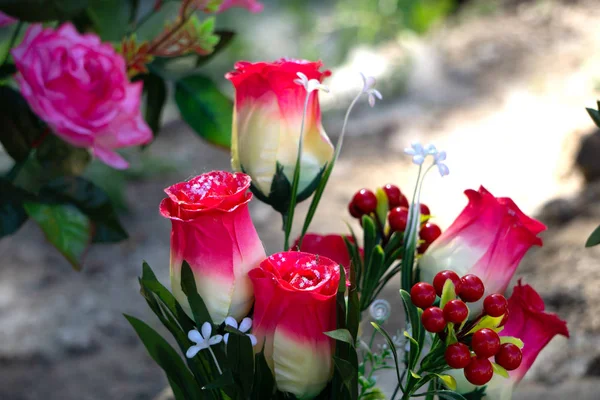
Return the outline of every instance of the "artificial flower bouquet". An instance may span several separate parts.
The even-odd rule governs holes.
[[[544,302],[531,286],[518,282],[507,299],[508,286],[522,257],[531,246],[543,244],[538,235],[546,227],[523,213],[510,198],[495,197],[483,187],[465,192],[470,202],[445,232],[432,222],[429,208],[419,198],[426,175],[432,170],[447,176],[446,152],[416,143],[406,150],[420,171],[411,199],[392,183],[376,190],[360,189],[348,204],[349,215],[360,220],[362,234],[320,235],[307,232],[340,151],[349,113],[361,97],[367,97],[371,106],[381,97],[372,78],[363,76],[363,88],[351,103],[335,150],[321,125],[318,92],[329,90],[321,81],[330,74],[317,62],[284,59],[271,63],[237,63],[235,71],[226,75],[236,89],[233,123],[232,154],[234,172],[212,171],[169,187],[159,211],[172,222],[170,274],[171,292],[161,284],[146,263],[140,281],[141,293],[179,347],[179,352],[149,326],[132,316],[127,317],[155,361],[163,368],[176,399],[386,399],[376,378],[380,369],[396,369],[393,399],[409,399],[420,395],[427,399],[510,399],[514,385],[520,381],[540,352],[556,334],[568,336],[567,325],[556,316],[544,312]],[[267,256],[247,209],[254,196],[282,214],[285,249]],[[391,311],[388,301],[378,298],[385,285],[396,277],[400,282],[398,301],[404,304],[404,334],[389,334],[383,326]],[[290,234],[296,203],[313,196],[299,237],[290,246]],[[374,329],[371,338],[363,337],[369,321]],[[384,338],[385,345],[374,346],[375,334]]]

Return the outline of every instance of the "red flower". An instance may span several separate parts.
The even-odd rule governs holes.
[[[481,186],[479,191],[470,190],[464,191],[470,202],[453,223],[427,250],[420,261],[421,275],[423,281],[432,282],[434,277],[439,271],[448,269],[456,271],[460,275],[475,274],[485,283],[486,294],[497,293],[504,293],[519,263],[528,250],[534,245],[541,246],[543,242],[537,235],[546,228],[542,223],[524,214],[510,198],[497,198]]]
[[[304,252],[324,256],[333,260],[346,269],[351,265],[351,258],[344,240],[344,236],[335,234],[323,235],[312,233],[308,233],[303,237],[302,246],[297,250]],[[297,249],[299,237],[291,248]],[[346,239],[353,243],[353,238],[350,236],[346,236]]]
[[[307,253],[290,251],[274,254],[262,262],[259,268],[250,271],[249,275],[254,287],[255,297],[253,334],[258,338],[258,348],[262,348],[261,343],[265,343],[265,356],[273,372],[279,389],[294,394],[299,398],[312,398],[322,391],[331,377],[333,370],[332,357],[333,341],[323,333],[336,329],[336,297],[340,275],[339,265],[328,258]]]
[[[194,178],[189,181],[176,184],[165,189],[168,196],[160,204],[160,213],[172,221],[171,244],[171,281],[173,294],[189,314],[190,310],[187,299],[181,288],[181,266],[184,260],[188,262],[194,274],[198,292],[202,297],[215,323],[222,323],[229,314],[238,320],[246,316],[253,303],[252,286],[246,273],[258,265],[265,257],[264,249],[253,224],[248,209],[248,203],[253,195],[247,192],[251,179],[245,174],[220,171],[213,171]]]

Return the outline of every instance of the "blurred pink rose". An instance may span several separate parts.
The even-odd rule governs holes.
[[[140,113],[141,82],[130,83],[127,77],[125,62],[122,56],[116,53],[110,44],[104,43],[94,34],[79,34],[72,24],[66,23],[57,29],[43,28],[41,24],[30,25],[22,43],[13,49],[12,53],[18,72],[16,79],[23,95],[36,114],[49,125],[56,134],[66,141],[78,147],[90,147],[94,155],[106,164],[119,169],[128,168],[128,163],[113,149],[149,143],[153,134]]]
[[[249,9],[248,10],[253,13],[260,13],[263,9],[263,4],[255,0],[224,0],[217,12],[220,13],[225,11],[230,8],[237,7]]]
[[[0,12],[0,27],[4,27],[13,24],[18,21],[18,20],[2,12]]]

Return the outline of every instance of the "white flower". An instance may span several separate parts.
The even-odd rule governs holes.
[[[321,84],[319,80],[315,79],[309,79],[305,74],[301,72],[297,72],[297,76],[300,78],[294,80],[294,83],[304,87],[307,92],[310,93],[315,90],[321,90],[325,92],[329,93],[329,89],[327,85]]]
[[[225,320],[225,324],[239,330],[247,335],[250,339],[253,347],[257,344],[257,340],[255,336],[246,332],[250,330],[252,326],[252,322],[251,318],[247,317],[242,320],[238,327],[237,321],[233,317],[229,316]],[[228,343],[229,333],[225,333],[224,338],[225,343]]]
[[[216,335],[211,337],[212,329],[212,324],[206,321],[201,328],[201,333],[195,329],[188,332],[188,337],[192,342],[196,343],[187,350],[186,355],[187,358],[193,358],[200,350],[207,349],[211,346],[220,343],[223,339],[223,335]]]
[[[413,142],[410,148],[405,148],[404,153],[412,156],[413,163],[417,165],[422,165],[426,157],[430,155],[436,157],[438,152],[435,146],[430,144],[430,145],[423,146],[418,142]]]
[[[438,169],[439,172],[442,177],[447,175],[449,174],[449,170],[447,166],[443,161],[445,161],[446,157],[446,152],[444,151],[439,151],[441,152],[437,152],[434,156],[435,164],[437,165]]]
[[[376,101],[375,98],[382,100],[382,96],[380,92],[376,89],[374,87],[376,83],[376,79],[371,76],[366,76],[361,72],[360,74],[362,78],[363,82],[363,86],[362,93],[367,93],[368,97],[369,106],[374,107]]]

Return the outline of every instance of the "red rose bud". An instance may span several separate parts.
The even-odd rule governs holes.
[[[543,243],[537,235],[546,228],[542,223],[525,215],[510,198],[496,198],[482,186],[478,191],[469,190],[465,192],[470,202],[458,217],[427,250],[420,259],[419,264],[422,280],[430,282],[439,271],[451,269],[457,272],[459,276],[474,274],[484,279],[486,294],[497,293],[504,293],[520,261],[531,246],[539,246]],[[480,312],[482,305],[478,309],[470,308],[473,314]]]
[[[249,275],[254,287],[255,297],[253,333],[259,342],[256,348],[266,348],[265,355],[267,362],[273,373],[279,390],[292,393],[299,398],[306,399],[315,397],[325,388],[333,372],[332,358],[334,347],[333,340],[323,333],[336,329],[336,298],[340,276],[340,268],[337,263],[325,257],[301,252],[281,252],[273,255],[264,260],[257,269],[250,271]]]
[[[235,64],[235,70],[225,75],[235,87],[235,102],[231,148],[233,170],[247,172],[252,178],[253,183],[252,190],[259,198],[281,212],[287,210],[289,203],[289,188],[292,182],[298,153],[301,126],[305,100],[307,93],[304,87],[293,82],[298,79],[297,73],[303,73],[309,79],[321,80],[330,75],[330,71],[319,71],[323,63],[298,60],[281,59],[274,62],[239,62]],[[318,95],[318,91],[313,91],[310,95],[304,127],[300,179],[298,190],[298,202],[307,199],[315,190],[326,164],[330,162],[333,156],[333,147],[322,126]]]
[[[221,171],[213,171],[194,178],[186,182],[176,184],[165,189],[168,196],[160,203],[160,211],[163,216],[170,219],[172,224],[171,239],[171,285],[174,296],[188,314],[192,316],[187,299],[181,288],[181,267],[184,260],[188,262],[194,275],[197,289],[215,323],[220,325],[229,314],[239,320],[247,315],[253,303],[253,293],[252,286],[247,274],[265,258],[265,252],[251,219],[248,209],[248,203],[252,198],[252,194],[246,192],[250,185],[250,179],[246,174]]]

